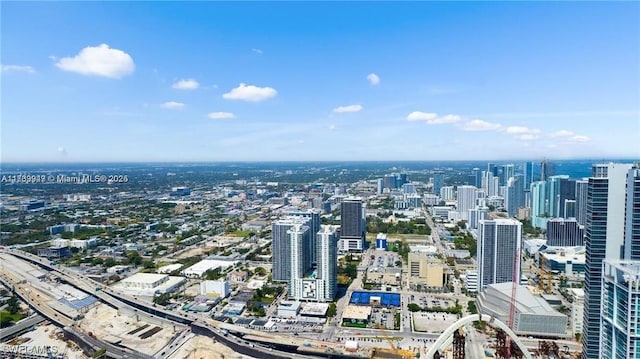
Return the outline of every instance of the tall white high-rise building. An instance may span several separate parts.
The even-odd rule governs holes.
[[[600,358],[600,336],[602,273],[604,260],[618,260],[622,258],[624,245],[627,174],[631,168],[632,164],[609,163],[593,165],[592,177],[588,181],[586,228],[585,242],[586,252],[585,268],[583,334],[583,359]]]
[[[303,290],[302,281],[311,268],[307,264],[309,263],[305,252],[307,246],[305,242],[307,241],[310,233],[310,226],[299,224],[294,224],[287,232],[289,236],[290,240],[289,244],[291,249],[290,254],[291,271],[290,274],[288,293],[290,298],[299,298],[303,296]]]
[[[463,185],[457,187],[457,209],[460,214],[460,218],[468,222],[469,220],[469,216],[468,211],[475,208],[476,204],[476,192],[477,188],[475,186]]]
[[[627,171],[625,190],[625,213],[623,254],[621,260],[605,258],[603,266],[600,313],[599,358],[613,359],[634,358],[640,358],[640,230],[640,162]]]
[[[272,276],[272,280],[280,282],[288,282],[291,277],[291,254],[292,250],[291,241],[289,230],[296,225],[306,225],[310,227],[312,220],[310,217],[296,216],[288,216],[288,217],[272,222],[272,261],[273,265]],[[313,232],[309,231],[306,240],[302,244],[308,253],[312,243],[310,236]],[[310,252],[306,258],[312,261],[312,256]],[[309,262],[309,266],[311,266],[311,262]]]
[[[522,240],[522,224],[518,221],[514,219],[495,219],[493,220],[483,220],[479,221],[479,232],[477,240],[478,274],[478,282],[479,290],[482,291],[487,285],[491,284],[507,282],[512,282],[514,278],[518,279],[521,278],[521,265],[514,266],[521,256]]]
[[[640,358],[640,316],[638,312],[640,308],[640,261],[605,260],[602,275],[602,302],[600,313],[600,333],[599,340],[600,346],[597,358],[608,359],[617,359]]]
[[[316,235],[316,248],[317,268],[313,270],[302,271],[292,270],[292,277],[289,283],[289,299],[324,302],[332,301],[335,297],[337,292],[337,239],[335,226],[322,226],[320,231]],[[298,238],[297,226],[292,229],[292,238]],[[296,263],[293,257],[292,262]]]

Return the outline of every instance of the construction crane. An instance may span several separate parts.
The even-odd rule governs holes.
[[[380,323],[376,323],[376,328],[381,331],[383,336],[390,346],[391,350],[378,349],[374,350],[372,358],[377,358],[376,352],[384,353],[388,353],[392,355],[398,359],[410,359],[415,358],[415,353],[409,350],[398,349],[393,342],[392,338],[388,335],[386,331]],[[380,357],[389,357],[384,355]]]
[[[512,279],[512,288],[510,301],[508,325],[510,329],[515,330],[515,317],[516,305],[517,287],[519,283],[519,268],[520,254],[516,247],[516,252],[514,256],[513,272]],[[506,336],[506,359],[511,359],[511,341],[509,336]]]

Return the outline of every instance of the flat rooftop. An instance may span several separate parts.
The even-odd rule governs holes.
[[[152,284],[169,276],[167,274],[145,273],[137,273],[123,280],[122,282],[139,283]]]
[[[372,312],[372,308],[369,306],[365,306],[347,305],[344,310],[343,315],[343,319],[367,320],[368,320]]]

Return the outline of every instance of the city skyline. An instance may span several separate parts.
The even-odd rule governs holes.
[[[242,4],[218,3],[2,3],[2,162],[283,161],[492,160],[602,158],[639,158],[637,137],[640,132],[639,84],[640,38],[637,32],[640,4],[634,3],[263,3]]]

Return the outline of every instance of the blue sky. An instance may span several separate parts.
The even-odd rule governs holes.
[[[489,160],[557,158],[640,158],[640,2],[592,3],[566,2],[516,3],[494,2],[321,3],[117,2],[1,2],[1,161],[194,161],[279,160]]]

